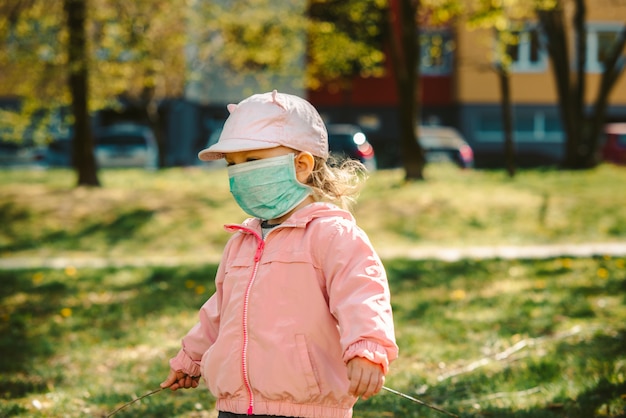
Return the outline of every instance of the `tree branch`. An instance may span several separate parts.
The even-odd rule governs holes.
[[[437,377],[439,382],[464,374],[471,372],[477,369],[488,365],[494,362],[499,362],[511,359],[516,353],[528,347],[532,347],[546,341],[564,339],[578,334],[582,331],[580,327],[575,327],[568,331],[551,336],[524,339],[516,343],[507,349],[491,356],[485,357],[470,363],[466,366],[452,370]],[[515,360],[518,358],[515,358],[511,360]]]

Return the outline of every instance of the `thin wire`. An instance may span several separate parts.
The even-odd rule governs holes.
[[[421,405],[450,416],[454,417],[459,418],[458,415],[433,405],[429,404],[428,403],[395,390],[385,386],[383,386],[382,389],[399,396]]]
[[[382,389],[401,397],[409,400],[413,402],[434,410],[447,415],[453,417],[459,418],[458,415],[433,405],[390,388],[383,385]],[[124,404],[112,412],[105,416],[105,418],[109,418],[116,414],[123,409],[142,399],[157,393],[165,389],[166,388],[159,388],[139,397],[136,398]]]
[[[160,388],[155,390],[154,390],[144,395],[134,399],[131,401],[126,403],[109,414],[104,418],[109,418],[128,406],[144,398],[159,392],[165,389],[166,388]]]

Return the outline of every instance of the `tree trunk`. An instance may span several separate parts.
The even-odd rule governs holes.
[[[623,74],[626,61],[620,58],[626,45],[626,25],[624,25],[616,42],[612,49],[607,56],[606,61],[603,63],[604,67],[597,96],[594,103],[592,116],[589,121],[590,139],[590,146],[593,151],[591,165],[596,166],[601,160],[601,147],[602,143],[600,140],[603,130],[603,126],[605,122],[606,110],[608,106],[609,94],[621,75]]]
[[[143,110],[148,120],[148,122],[157,142],[158,152],[158,167],[160,168],[165,167],[166,163],[165,159],[166,151],[166,140],[162,129],[161,116],[159,112],[158,103],[155,97],[155,90],[154,86],[145,86],[142,91],[138,99],[138,104]],[[154,71],[150,69],[146,71],[147,76],[154,76]]]
[[[504,152],[507,172],[510,178],[514,177],[516,172],[515,149],[513,134],[513,123],[512,108],[510,90],[510,79],[508,71],[500,65],[497,68],[497,72],[500,83],[501,93],[501,101],[503,128],[505,137],[504,144]]]
[[[538,11],[538,17],[546,37],[546,42],[548,53],[552,63],[554,80],[556,85],[562,123],[566,139],[565,146],[565,158],[563,162],[563,167],[568,167],[575,159],[576,151],[579,147],[580,139],[575,116],[578,107],[574,102],[576,96],[572,90],[570,64],[563,10],[560,4],[555,9]]]
[[[94,142],[89,118],[88,103],[88,73],[86,35],[86,18],[87,0],[64,0],[64,9],[66,16],[69,36],[68,47],[69,88],[72,99],[72,110],[74,118],[74,134],[72,152],[72,161],[77,174],[77,185],[82,186],[101,186],[98,178],[94,153]]]
[[[400,149],[402,162],[405,173],[405,180],[424,180],[423,172],[425,163],[424,152],[417,139],[416,134],[420,111],[419,76],[418,58],[419,54],[419,28],[417,22],[417,16],[419,8],[419,0],[397,0],[390,3],[391,53],[399,101]],[[399,20],[399,25],[394,24],[395,19]]]
[[[165,136],[163,132],[161,117],[156,100],[151,100],[146,106],[146,112],[148,116],[149,123],[156,141],[158,149],[158,168],[162,168],[166,166],[165,158],[167,149]]]
[[[585,106],[586,72],[586,62],[587,50],[585,18],[586,14],[585,0],[575,0],[576,6],[572,22],[575,38],[575,54],[576,58],[575,67],[575,80],[572,81],[577,84],[572,84],[572,95],[573,99],[571,111],[574,124],[575,134],[576,141],[568,149],[567,157],[565,163],[565,168],[576,169],[587,168],[588,164],[587,161],[592,151],[589,147],[589,126]]]
[[[599,162],[600,137],[605,119],[609,94],[624,69],[624,63],[619,58],[626,43],[626,25],[604,63],[604,69],[594,105],[590,112],[586,111],[585,95],[586,83],[586,59],[587,55],[586,32],[586,6],[584,0],[576,0],[572,25],[575,35],[576,60],[573,74],[570,68],[564,11],[560,0],[555,8],[547,10],[538,10],[537,15],[545,35],[547,48],[552,64],[554,77],[557,88],[562,121],[566,137],[563,167],[567,169],[584,169],[596,166]]]

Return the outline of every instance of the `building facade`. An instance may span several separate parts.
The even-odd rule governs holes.
[[[562,127],[555,80],[551,63],[544,45],[543,36],[535,20],[527,20],[519,34],[519,44],[510,46],[509,51],[512,61],[510,76],[511,99],[513,106],[513,136],[519,161],[523,164],[552,164],[560,162],[563,156],[565,139]],[[489,52],[494,43],[494,32],[486,30],[471,31],[460,25],[457,40],[457,99],[459,106],[459,127],[475,150],[479,165],[495,165],[502,154],[503,140],[500,99],[501,93],[496,73],[490,65],[493,61]],[[596,97],[603,67],[602,60],[626,22],[626,1],[594,0],[587,10],[587,26],[586,89],[585,100],[590,109]],[[610,95],[606,122],[626,121],[626,77],[621,77]],[[573,28],[568,30],[572,69],[575,60]],[[567,23],[571,22],[573,10],[566,9]]]
[[[489,29],[471,30],[462,19],[450,26],[441,28],[423,28],[420,38],[421,52],[421,94],[422,106],[420,118],[422,123],[454,126],[463,134],[474,150],[477,167],[503,166],[504,140],[500,84],[494,65],[495,31]],[[531,16],[521,27],[516,44],[509,46],[507,51],[512,60],[509,80],[513,110],[513,132],[517,163],[521,165],[552,165],[560,162],[564,154],[564,136],[552,66],[545,47],[543,36],[535,20]],[[391,166],[397,162],[398,137],[396,114],[397,95],[391,69],[383,79],[355,79],[349,91],[323,91],[309,92],[309,99],[324,112],[327,120],[360,124],[367,131],[378,153],[383,155],[383,165]],[[596,96],[602,70],[602,60],[626,22],[626,0],[595,0],[587,12],[586,102],[590,108]],[[626,77],[621,77],[610,95],[606,122],[626,121]],[[570,28],[569,45],[573,45],[574,31]],[[574,63],[574,53],[572,48],[569,55]],[[567,10],[569,23],[573,10]]]
[[[187,56],[196,76],[188,80],[184,96],[162,102],[163,133],[167,139],[165,165],[188,165],[197,163],[196,155],[227,117],[226,104],[239,101],[252,93],[275,88],[280,91],[304,96],[317,107],[327,123],[350,123],[360,125],[375,149],[379,166],[383,168],[399,166],[398,94],[390,59],[386,61],[385,76],[378,78],[354,77],[348,85],[329,83],[319,90],[306,90],[305,85],[306,63],[304,47],[295,49],[300,53],[289,55],[291,72],[283,74],[266,71],[255,76],[243,77],[236,74],[211,54],[202,55],[190,44]],[[494,66],[495,31],[489,29],[471,30],[462,18],[452,24],[436,27],[422,26],[421,34],[417,34],[421,46],[420,73],[421,123],[456,127],[473,147],[477,167],[503,166],[504,144],[500,84]],[[512,60],[510,79],[515,145],[518,165],[559,164],[564,154],[564,133],[562,127],[555,80],[539,27],[531,15],[519,30],[519,42],[507,48]],[[596,96],[607,48],[626,24],[626,0],[588,0],[587,9],[586,103],[591,106]],[[611,93],[605,122],[626,122],[626,76],[621,76]],[[229,47],[216,31],[216,36],[198,35],[197,43],[209,40],[217,46]],[[293,16],[303,16],[306,2],[288,2],[294,8],[287,11]],[[13,106],[17,99],[9,99],[11,90],[0,92],[7,99],[0,102],[0,108]],[[298,45],[306,45],[306,34],[302,31],[294,42]],[[96,124],[107,125],[106,112],[96,116]],[[201,28],[190,27],[191,32],[201,34]],[[574,32],[570,30],[570,47],[573,43]],[[568,10],[567,22],[571,22],[572,10]],[[574,66],[574,50],[569,53]],[[626,52],[622,51],[622,60],[626,60]],[[573,6],[573,1],[563,0],[567,4]],[[276,3],[284,11],[284,5]]]

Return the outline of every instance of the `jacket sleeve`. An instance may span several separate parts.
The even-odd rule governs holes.
[[[384,267],[365,233],[352,222],[342,220],[337,222],[327,236],[330,245],[324,246],[327,250],[322,259],[329,297],[329,306],[333,315],[338,319],[344,362],[348,361],[354,357],[363,357],[382,366],[383,370],[387,373],[390,362],[397,358],[398,350],[396,343],[388,282]]]
[[[216,277],[216,291],[205,303],[199,311],[199,322],[182,338],[182,347],[176,356],[170,360],[170,367],[175,370],[181,370],[191,376],[200,376],[201,372],[200,363],[203,355],[216,340],[218,332],[220,320],[219,307],[222,293],[222,289],[220,277],[224,276],[221,262]]]

